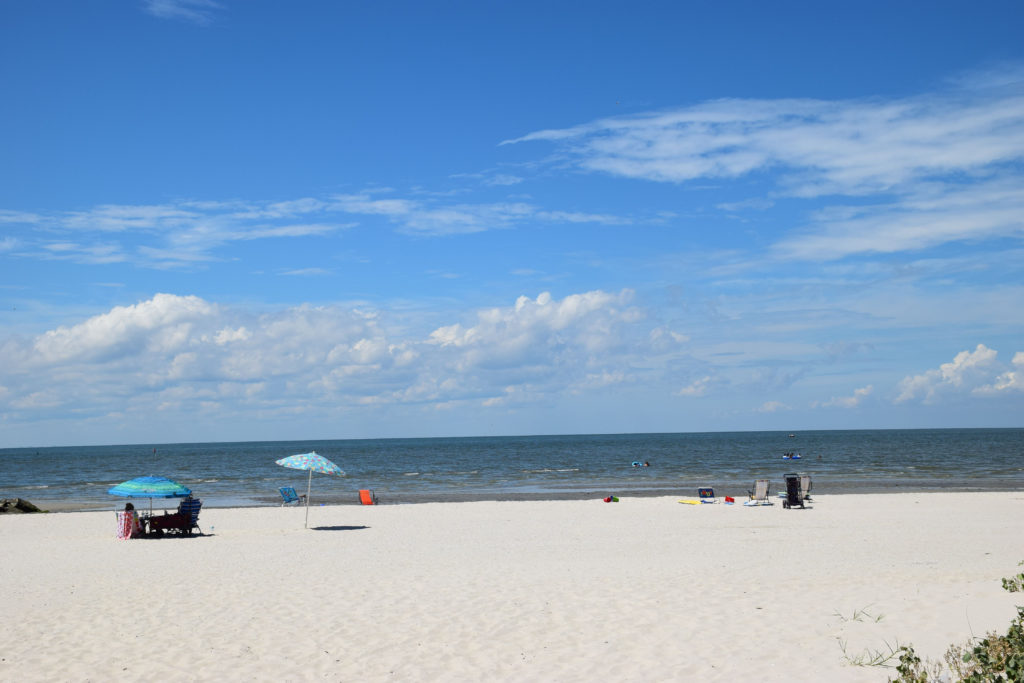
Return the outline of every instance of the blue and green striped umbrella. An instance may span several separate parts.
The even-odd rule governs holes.
[[[276,461],[278,465],[289,468],[309,471],[306,500],[306,520],[305,525],[308,529],[308,515],[310,499],[312,472],[331,475],[345,476],[344,472],[335,463],[314,452],[290,456]]]
[[[145,476],[123,482],[109,489],[107,494],[135,498],[149,498],[152,509],[152,498],[166,498],[185,497],[191,494],[191,489],[165,477]]]

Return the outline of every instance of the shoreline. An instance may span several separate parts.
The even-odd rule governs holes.
[[[273,506],[202,509],[202,536],[117,541],[111,511],[0,516],[5,546],[5,616],[19,628],[0,631],[0,680],[316,680],[583,680],[611,676],[625,681],[684,679],[734,680],[754,674],[760,680],[883,681],[893,670],[854,665],[859,656],[886,649],[886,643],[913,644],[919,656],[940,659],[947,646],[993,630],[1004,632],[1015,612],[1015,597],[1001,590],[1000,578],[1018,573],[1024,550],[1024,491],[1006,492],[815,495],[808,510],[785,510],[778,500],[773,506],[679,505],[677,497],[621,497],[620,503],[582,500],[314,506],[305,530],[303,508]]]
[[[527,493],[517,492],[503,493],[428,493],[417,495],[403,491],[392,495],[385,489],[375,489],[383,505],[420,505],[434,503],[589,501],[613,494],[620,497],[646,498],[693,497],[697,491],[680,487],[675,489],[664,488],[636,491],[622,487],[614,491],[549,492]],[[964,493],[975,494],[998,493],[1014,493],[1024,491],[1020,486],[1004,485],[949,486],[893,485],[886,487],[839,487],[822,490],[812,489],[812,496],[896,495],[930,493]],[[109,501],[62,499],[30,498],[19,496],[50,513],[84,512],[121,509],[128,499],[111,497]],[[219,505],[216,497],[208,498],[198,491],[194,494],[202,500],[205,508],[228,509],[268,508],[281,507],[280,498],[267,495],[246,499],[236,498]],[[343,496],[333,492],[317,492],[314,488],[311,506],[359,506],[356,492],[347,493]],[[712,486],[720,497],[731,495],[739,502],[747,498],[747,490],[738,491]],[[153,499],[153,508],[176,507],[178,499]],[[774,500],[780,488],[784,491],[784,483],[777,489],[774,480],[771,495]],[[0,497],[19,497],[14,494]],[[148,499],[137,499],[144,501],[148,507]]]

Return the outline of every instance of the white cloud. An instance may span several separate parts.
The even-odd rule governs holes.
[[[1002,70],[998,79],[975,74],[971,78],[985,86],[911,98],[831,101],[803,99],[779,100],[718,100],[678,109],[601,120],[565,129],[538,131],[501,144],[546,141],[556,143],[569,161],[584,170],[658,182],[757,179],[772,183],[769,196],[718,205],[723,211],[768,207],[780,196],[808,199],[837,195],[858,198],[845,217],[818,215],[804,230],[781,241],[775,249],[779,257],[803,259],[834,259],[857,253],[917,250],[957,241],[1024,236],[1024,175],[1019,164],[1024,158],[1024,71]]]
[[[347,213],[385,216],[406,233],[425,235],[440,235],[463,234],[510,228],[532,219],[537,219],[561,223],[593,222],[598,223],[624,223],[623,219],[607,215],[557,211],[542,211],[532,205],[522,202],[511,202],[480,204],[441,204],[436,202],[404,199],[375,198],[365,193],[353,195],[337,195],[330,208]]]
[[[142,266],[161,268],[186,266],[217,260],[216,252],[227,244],[243,241],[323,236],[352,227],[352,223],[339,222],[324,214],[328,206],[326,202],[310,198],[281,202],[182,202],[164,205],[100,205],[88,210],[52,213],[47,215],[6,213],[10,223],[18,223],[41,236],[36,242],[25,236],[17,243],[19,255],[49,260],[63,260],[89,264],[128,262]],[[295,220],[311,214],[323,219],[315,221]]]
[[[819,405],[827,407],[853,408],[860,405],[864,399],[872,394],[873,390],[873,385],[869,385],[855,390],[851,396],[845,396],[833,397]],[[815,403],[811,407],[815,407],[820,404]]]
[[[488,178],[485,182],[485,184],[493,186],[509,186],[521,183],[524,179],[520,177],[507,174],[498,174]]]
[[[60,218],[59,222],[62,227],[72,230],[85,231],[120,232],[143,230],[159,231],[164,232],[189,226],[202,217],[201,213],[170,205],[100,205],[88,211],[78,211],[70,212]]]
[[[283,272],[282,275],[293,276],[314,276],[327,275],[331,273],[331,271],[327,269],[316,267],[312,267],[310,268],[295,269]]]
[[[983,394],[994,395],[1010,391],[1024,391],[1024,352],[1017,352],[1012,360],[1013,369],[1002,373],[989,385],[982,386],[975,390],[975,393]]]
[[[997,351],[979,343],[974,351],[960,351],[952,361],[922,374],[905,377],[899,384],[900,392],[896,399],[898,403],[920,398],[924,403],[934,403],[945,395],[988,394],[1021,388],[1016,374],[1019,370],[1003,372],[1004,366],[997,361]],[[1019,352],[1013,359],[1014,367],[1019,369],[1024,363]]]
[[[42,249],[41,257],[47,260],[65,260],[88,264],[105,264],[125,262],[129,259],[118,244],[102,243],[97,243],[89,245],[84,245],[74,242],[63,241],[43,243],[38,246]]]
[[[689,336],[664,327],[658,327],[651,330],[649,337],[652,348],[663,351],[676,349],[691,340]]]
[[[628,306],[633,292],[626,290],[617,295],[598,291],[569,296],[558,302],[546,291],[533,300],[520,296],[512,308],[494,308],[477,313],[477,324],[467,327],[457,324],[435,329],[430,336],[430,342],[440,347],[454,347],[466,351],[459,362],[463,367],[478,366],[492,367],[542,363],[568,348],[600,351],[616,343],[615,328],[638,320],[639,313]]]
[[[866,252],[889,253],[923,249],[951,242],[982,239],[1004,236],[1024,236],[1024,178],[1012,175],[1008,177],[978,181],[968,185],[941,183],[922,184],[898,202],[847,208],[837,207],[817,215],[812,232],[792,235],[775,245],[776,251],[784,257],[812,260],[840,258],[847,255]]]
[[[735,178],[771,168],[782,170],[782,187],[789,195],[810,196],[834,193],[856,195],[886,191],[913,180],[934,178],[1021,159],[1024,154],[1024,99],[1012,89],[966,98],[960,94],[889,101],[753,100],[717,100],[687,108],[598,121],[568,129],[536,132],[502,144],[540,140],[559,141],[582,168],[655,181],[681,182],[702,178]]]
[[[608,225],[625,224],[631,221],[618,216],[603,214],[595,214],[579,212],[555,211],[542,211],[537,213],[536,217],[541,220],[563,223],[595,223]]]
[[[259,315],[218,305],[194,296],[160,294],[136,304],[117,307],[73,325],[57,327],[30,340],[0,339],[0,350],[7,361],[0,369],[0,411],[8,411],[10,419],[31,419],[32,414],[187,412],[200,400],[218,411],[263,411],[274,414],[399,403],[445,405],[467,400],[490,405],[601,390],[633,379],[619,356],[632,339],[645,339],[643,315],[631,306],[632,292],[609,293],[596,291],[556,298],[544,293],[533,299],[521,296],[513,305],[476,311],[470,324],[457,323],[419,332],[393,313],[337,306],[301,306]]]
[[[101,205],[85,210],[39,214],[0,210],[0,223],[11,223],[24,229],[24,237],[6,236],[0,243],[0,253],[11,252],[23,257],[90,264],[125,263],[159,269],[193,266],[220,259],[219,253],[228,245],[245,241],[326,236],[354,227],[353,216],[380,216],[395,225],[400,232],[425,236],[441,236],[510,228],[535,220],[564,224],[569,223],[623,224],[630,221],[613,215],[566,211],[545,211],[525,202],[469,203],[446,204],[436,198],[426,200],[386,197],[390,190],[380,189],[323,199],[311,198],[271,202],[246,202],[184,201],[163,205]]]
[[[712,380],[712,376],[705,376],[691,382],[688,386],[679,389],[675,394],[679,396],[696,397],[705,396]]]
[[[152,344],[171,345],[195,321],[210,318],[215,312],[215,307],[196,297],[179,297],[167,294],[158,294],[152,299],[132,306],[116,307],[108,313],[94,317],[77,325],[59,328],[41,335],[35,342],[33,348],[33,362],[43,366],[72,360],[104,358]],[[158,336],[151,334],[158,330],[162,333]]]
[[[40,223],[42,219],[41,215],[27,212],[4,210],[0,209],[0,223],[10,223],[33,224]]]
[[[791,410],[790,406],[778,401],[769,401],[764,403],[758,408],[758,412],[769,413],[777,412],[783,410]]]
[[[212,23],[215,10],[221,9],[222,5],[212,0],[145,0],[145,8],[148,13],[161,19],[180,19],[203,26]]]

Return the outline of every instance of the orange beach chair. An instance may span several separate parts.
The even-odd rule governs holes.
[[[379,504],[379,500],[372,490],[363,489],[359,491],[359,500],[361,505],[374,505]]]

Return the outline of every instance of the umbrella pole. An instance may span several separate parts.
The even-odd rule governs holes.
[[[312,469],[309,469],[309,476],[307,488],[306,505],[306,511],[305,528],[309,529],[308,528],[308,516],[310,499],[311,487]]]

